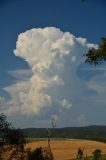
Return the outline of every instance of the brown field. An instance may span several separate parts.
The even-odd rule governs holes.
[[[77,150],[77,149],[81,147],[82,148],[84,148],[84,152],[86,155],[86,152],[88,156],[92,155],[92,152],[96,149],[101,149],[102,153],[102,154],[106,154],[106,144],[104,143],[94,141],[82,140],[51,140],[51,146],[52,152],[54,156],[55,160],[70,160],[68,159],[76,158]],[[37,147],[47,147],[47,142],[46,140],[44,141],[38,141],[27,144],[26,148],[27,147],[31,147],[32,150],[36,148]]]

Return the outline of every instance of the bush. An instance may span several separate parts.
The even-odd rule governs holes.
[[[96,160],[100,160],[102,151],[99,149],[95,149],[97,150],[93,150],[95,151],[91,154],[93,154],[93,159]]]
[[[29,151],[28,156],[28,160],[44,160],[42,153],[42,148],[40,147],[38,148],[37,148],[33,151]]]

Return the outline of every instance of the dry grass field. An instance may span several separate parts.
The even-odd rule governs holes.
[[[99,148],[102,152],[102,154],[106,154],[106,144],[104,143],[94,141],[82,140],[51,140],[51,146],[52,150],[55,160],[68,160],[74,158],[76,158],[77,150],[79,148],[84,148],[85,154],[87,153],[88,156],[92,155],[92,153],[95,149]],[[47,147],[47,142],[46,140],[44,141],[38,141],[27,144],[26,148],[27,147],[31,147],[32,150],[36,148],[37,147]]]

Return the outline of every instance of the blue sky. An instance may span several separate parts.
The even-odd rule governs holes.
[[[1,75],[0,82],[0,105],[1,109],[0,111],[5,113],[12,122],[16,125],[20,127],[41,127],[45,127],[50,125],[50,119],[55,118],[58,127],[65,126],[76,126],[89,125],[96,124],[105,125],[106,120],[105,115],[106,114],[105,89],[106,84],[105,83],[106,76],[105,71],[105,64],[95,67],[84,64],[82,58],[83,52],[88,50],[84,48],[86,48],[88,43],[97,44],[99,43],[101,37],[106,36],[106,4],[105,0],[86,0],[86,2],[83,2],[80,0],[15,0],[2,0],[0,3],[0,43],[1,41],[0,50],[0,71]],[[33,74],[32,67],[32,62],[28,61],[27,57],[23,57],[16,46],[17,39],[20,33],[25,32],[34,28],[45,28],[47,27],[56,27],[53,31],[49,30],[48,32],[53,32],[56,28],[60,29],[63,35],[68,32],[77,38],[75,40],[73,37],[73,43],[75,43],[76,47],[80,46],[79,50],[82,46],[81,41],[76,43],[78,37],[86,38],[87,40],[86,45],[84,41],[85,46],[79,51],[80,55],[78,58],[78,65],[76,61],[75,64],[68,64],[69,62],[65,60],[67,64],[66,67],[67,70],[62,71],[58,71],[58,77],[56,71],[55,80],[61,80],[62,90],[60,86],[51,87],[51,83],[46,91],[43,88],[43,93],[46,92],[47,107],[41,105],[38,112],[32,115],[30,111],[31,106],[25,108],[28,112],[23,113],[22,106],[25,105],[23,101],[19,99],[19,95],[25,91],[17,89],[16,85],[21,86],[23,82],[23,88],[29,85],[29,80],[30,82]],[[72,58],[78,54],[78,50],[73,51],[73,56]],[[50,70],[44,74],[47,76],[51,74],[52,70]],[[17,56],[13,53],[15,48],[18,52]],[[26,99],[30,95],[24,94]],[[62,34],[58,31],[56,31],[58,35]],[[36,54],[31,58],[37,57],[37,52]],[[62,79],[65,84],[65,87],[62,83]],[[37,44],[37,39],[35,39],[35,43]],[[26,90],[29,94],[29,89]],[[33,107],[37,104],[33,104],[32,107]],[[50,98],[52,98],[52,104]],[[14,103],[16,99],[17,103]],[[40,57],[42,60],[43,56]],[[62,92],[65,94],[60,94]],[[65,105],[67,106],[65,110]],[[13,96],[14,93],[15,99]],[[11,111],[14,110],[14,113]],[[35,107],[39,107],[39,105]],[[20,109],[16,109],[19,107]]]

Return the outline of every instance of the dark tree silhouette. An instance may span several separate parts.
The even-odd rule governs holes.
[[[10,158],[11,160],[14,156],[16,160],[18,156],[19,157],[20,157],[21,160],[24,160],[25,150],[24,145],[26,142],[24,135],[22,131],[23,130],[17,129],[11,129],[8,133],[7,138],[6,136],[7,140],[7,141],[10,147],[11,147],[11,151],[13,148],[14,150],[15,151],[11,152],[11,158]]]
[[[2,112],[0,115],[0,159],[2,159],[2,153],[4,149],[5,144],[7,143],[6,138],[10,129],[8,128],[11,128],[11,124],[7,122],[6,117]]]
[[[4,114],[0,114],[0,160],[2,159],[3,160],[7,160],[5,159],[12,160],[13,158],[17,159],[24,160],[25,154],[25,152],[24,145],[26,141],[25,140],[24,134],[23,134],[22,130],[13,128],[11,124],[12,123],[8,123],[5,115]],[[7,156],[8,157],[4,157],[6,152]]]
[[[90,64],[97,65],[102,63],[100,62],[106,61],[106,37],[102,37],[104,38],[101,38],[101,40],[100,44],[97,49],[93,48],[89,49],[89,51],[84,55],[86,59],[85,62]]]
[[[43,152],[41,147],[39,148],[37,148],[33,151],[29,151],[28,156],[28,160],[45,160],[43,156]]]
[[[48,134],[48,145],[49,153],[50,157],[49,160],[53,160],[54,159],[53,156],[51,148],[51,142],[52,132],[55,127],[56,127],[56,123],[55,125],[53,118],[52,120],[52,128],[48,128],[47,130]]]

